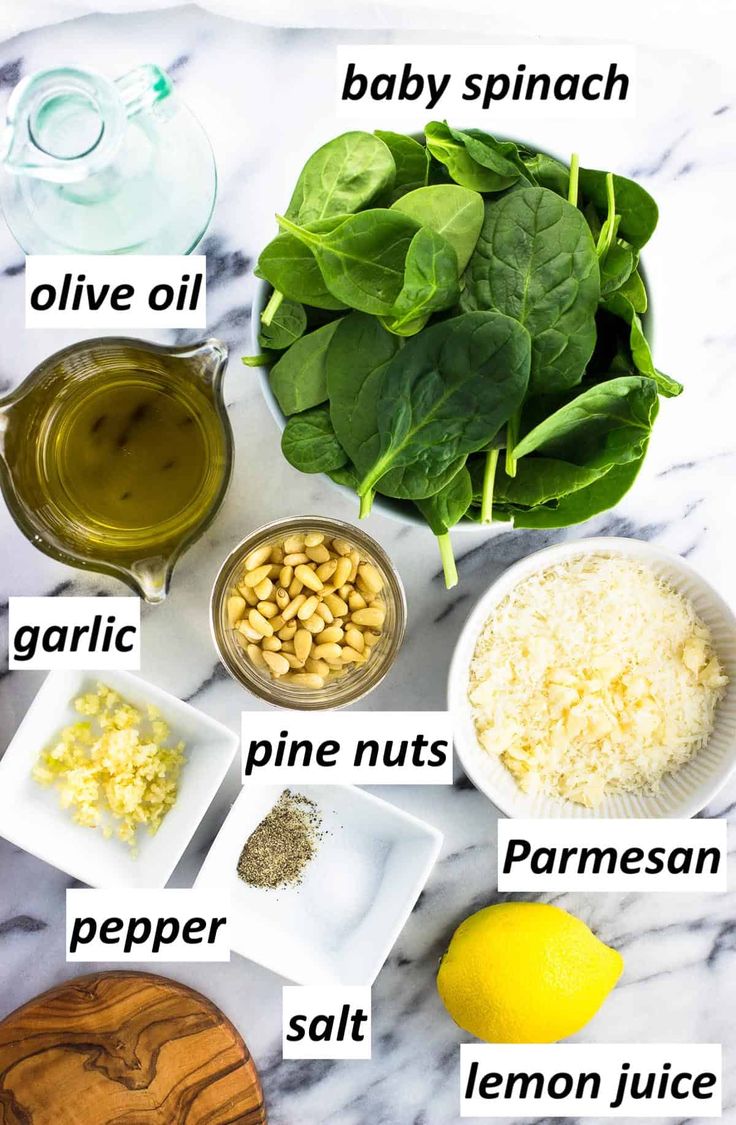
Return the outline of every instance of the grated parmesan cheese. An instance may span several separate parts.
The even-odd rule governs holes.
[[[696,615],[691,603],[648,568],[631,559],[602,555],[582,555],[525,579],[497,606],[479,634],[470,671],[469,696],[479,742],[488,753],[499,757],[525,793],[542,793],[594,808],[610,795],[623,792],[655,793],[664,775],[679,768],[704,746],[713,728],[716,707],[728,681],[715,654],[708,629]]]

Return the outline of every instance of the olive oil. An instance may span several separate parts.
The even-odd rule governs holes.
[[[111,381],[106,374],[81,386],[75,402],[70,401],[49,436],[52,448],[50,482],[58,497],[90,530],[102,536],[107,528],[116,536],[159,537],[162,527],[178,519],[187,519],[187,509],[196,502],[207,476],[207,439],[192,404],[170,388],[162,389],[144,375]]]
[[[223,499],[231,469],[231,438],[221,398],[221,381],[227,350],[215,340],[190,348],[167,349],[135,340],[112,338],[77,345],[56,355],[34,373],[0,414],[0,474],[7,500],[19,525],[44,551],[78,565],[118,573],[154,602],[164,597],[170,572],[177,555],[203,529]]]

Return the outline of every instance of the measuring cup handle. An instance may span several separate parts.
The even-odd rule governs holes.
[[[126,113],[129,118],[146,111],[171,94],[173,87],[170,79],[166,72],[154,64],[145,64],[136,68],[115,82],[125,108]]]

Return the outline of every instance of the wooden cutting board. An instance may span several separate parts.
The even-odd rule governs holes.
[[[98,973],[69,980],[18,1009],[0,1023],[0,1125],[263,1125],[267,1120],[257,1070],[239,1033],[213,1003],[184,985],[153,974],[123,971]]]

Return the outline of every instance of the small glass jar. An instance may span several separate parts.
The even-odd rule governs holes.
[[[385,677],[397,656],[403,639],[406,623],[406,600],[402,582],[390,559],[377,542],[361,530],[343,521],[317,516],[285,518],[262,527],[245,539],[232,551],[223,564],[213,585],[210,620],[213,639],[221,660],[231,676],[255,695],[273,705],[304,710],[333,709],[352,704],[373,690]],[[359,551],[363,559],[377,568],[384,582],[382,594],[385,616],[379,639],[366,663],[352,666],[338,678],[327,680],[322,688],[310,688],[271,676],[252,662],[228,621],[227,602],[235,587],[242,581],[245,559],[256,548],[267,545],[279,548],[288,536],[309,532],[323,533],[326,537],[344,539]]]

